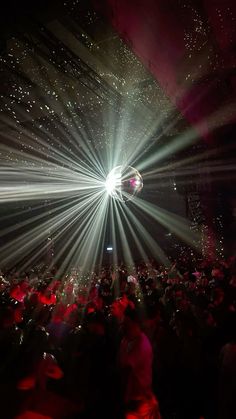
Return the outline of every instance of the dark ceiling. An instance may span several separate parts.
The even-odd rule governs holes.
[[[227,0],[144,0],[94,0],[88,1],[65,0],[11,1],[5,1],[5,9],[0,16],[1,57],[0,76],[1,113],[0,122],[0,133],[2,143],[31,152],[35,142],[37,143],[36,157],[44,155],[45,151],[38,141],[38,135],[49,145],[45,148],[61,147],[69,159],[77,151],[70,135],[72,128],[69,112],[86,133],[88,144],[104,157],[104,148],[111,146],[109,138],[116,132],[116,121],[111,125],[109,119],[103,118],[112,110],[118,120],[127,119],[129,128],[122,145],[127,153],[138,144],[140,132],[156,122],[156,128],[152,130],[140,159],[148,158],[160,147],[178,142],[181,150],[166,157],[165,164],[209,150],[205,160],[211,156],[221,164],[230,164],[230,169],[214,189],[221,194],[227,190],[225,201],[228,208],[235,199],[234,181],[229,183],[230,177],[235,180],[236,64],[236,2]],[[175,173],[170,173],[169,180],[164,185],[167,190],[166,195],[161,197],[163,207],[174,206],[176,211],[183,212],[183,202],[170,198],[168,182],[172,183]],[[196,141],[189,147],[181,146],[184,132],[196,131]],[[184,173],[178,184],[179,191],[186,193],[186,177]],[[160,189],[150,185],[150,190],[146,189],[147,198],[156,193],[160,199]],[[124,103],[132,110],[128,118],[122,110]],[[66,135],[61,145],[59,128],[61,124]],[[55,159],[49,151],[47,157],[49,161]],[[25,133],[30,133],[31,139],[26,141]],[[14,164],[14,155],[8,156]]]
[[[12,36],[32,29],[36,21],[45,23],[56,19],[68,25],[73,33],[72,20],[78,24],[96,44],[102,46],[105,52],[109,51],[109,59],[105,60],[113,64],[113,71],[117,72],[117,64],[112,58],[112,51],[116,53],[115,37],[109,24],[104,25],[104,21],[101,16],[105,18],[141,61],[148,71],[154,76],[164,93],[187,120],[196,127],[201,137],[205,139],[209,146],[233,141],[235,124],[236,64],[236,3],[232,0],[168,0],[127,1],[123,0],[63,1],[48,0],[36,1],[24,0],[20,2],[11,0],[3,2],[4,8],[1,13],[0,21],[1,45],[3,51],[6,46],[6,40]],[[142,89],[148,81],[139,77],[138,86],[142,83]],[[98,14],[95,20],[94,9]]]
[[[146,65],[172,101],[191,123],[195,125],[207,142],[222,141],[221,128],[229,125],[234,126],[236,119],[235,111],[236,105],[236,4],[234,0],[165,0],[129,1],[123,0],[117,1],[113,0],[99,1],[93,0],[99,10],[107,16],[122,38],[126,40],[141,60]],[[220,129],[219,134],[215,132]]]

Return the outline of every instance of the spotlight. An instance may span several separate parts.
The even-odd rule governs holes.
[[[138,170],[130,166],[121,166],[121,165],[112,169],[108,175],[106,179],[105,186],[108,194],[113,198],[124,202],[128,201],[132,199],[140,192],[143,187],[143,182],[142,177]]]

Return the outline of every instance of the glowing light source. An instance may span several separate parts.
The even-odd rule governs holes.
[[[124,166],[120,165],[112,169],[108,175],[106,179],[105,186],[107,193],[113,198],[125,202],[130,200],[134,198],[141,190],[143,186],[143,182],[142,177],[138,170],[130,166]]]

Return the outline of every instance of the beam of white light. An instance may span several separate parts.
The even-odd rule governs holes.
[[[102,164],[102,159],[99,159],[98,152],[91,143],[91,139],[88,136],[88,134],[85,129],[80,128],[79,133],[78,131],[78,127],[74,121],[74,115],[72,114],[74,126],[77,131],[77,135],[80,139],[80,143],[82,147],[82,151],[96,168],[101,177],[105,177],[105,170]],[[90,134],[91,138],[92,134]]]
[[[93,191],[101,188],[95,188],[94,186],[84,187],[77,185],[72,186],[74,187],[69,187],[65,185],[54,185],[42,184],[35,186],[31,187],[27,187],[19,185],[18,187],[14,186],[7,186],[1,188],[0,195],[0,202],[12,202],[28,200],[41,199],[46,199],[53,198],[57,196],[68,195],[74,196],[80,191],[92,189]]]
[[[195,125],[195,127],[187,130],[183,133],[179,135],[173,140],[167,144],[159,148],[157,147],[157,152],[148,158],[138,165],[138,170],[143,171],[153,164],[159,162],[165,158],[188,147],[196,142],[199,138],[200,132],[203,136],[208,133],[209,128],[211,130],[215,129],[221,125],[222,115],[226,114],[229,119],[229,110],[231,110],[231,120],[233,114],[234,104],[232,104],[214,112],[208,117],[207,124],[205,120]],[[134,164],[136,158],[133,156],[132,164]],[[208,150],[207,153],[212,153],[212,150]],[[138,158],[138,148],[136,152]],[[174,163],[178,165],[178,162]],[[227,119],[224,121],[227,122]],[[192,106],[193,104],[189,105]]]
[[[144,227],[142,223],[138,219],[127,206],[123,206],[124,213],[126,220],[131,232],[137,246],[140,252],[144,259],[148,260],[146,253],[145,253],[141,244],[143,240],[151,251],[154,257],[165,266],[169,266],[170,263],[167,257],[157,242]],[[136,232],[139,232],[138,236]],[[133,228],[132,223],[134,226]]]
[[[115,218],[116,216],[117,224],[116,235],[118,235],[120,240],[118,241],[120,242],[123,249],[124,260],[127,266],[133,265],[134,263],[133,257],[130,248],[128,241],[128,240],[124,227],[123,221],[121,216],[122,212],[122,205],[119,200],[115,200],[113,198],[112,203],[114,206]]]
[[[195,155],[194,154],[188,157],[178,159],[177,161],[171,162],[167,164],[162,164],[154,168],[142,172],[143,176],[147,179],[154,179],[159,176],[163,174],[169,176],[172,171],[174,174],[178,173],[178,170],[188,168],[186,169],[190,171],[191,167],[196,174],[196,168],[202,170],[211,170],[212,165],[218,166],[220,171],[220,166],[222,166],[222,169],[225,170],[226,166],[223,161],[219,160],[218,156],[223,154],[227,152],[233,154],[235,150],[235,145],[229,145],[222,148],[218,147],[213,149],[207,149]],[[231,166],[235,164],[235,160],[229,159],[229,165]],[[198,164],[195,167],[194,164]]]
[[[116,216],[115,211],[115,207],[112,199],[109,202],[109,214],[111,233],[111,240],[113,247],[114,251],[112,253],[112,259],[113,265],[117,265],[118,264],[117,245],[117,238],[115,222]]]
[[[59,94],[60,99],[59,104],[62,113],[67,115],[72,124],[72,128],[68,128],[69,133],[68,137],[70,137],[74,140],[73,143],[77,143],[81,147],[77,150],[81,154],[91,162],[93,166],[95,166],[101,177],[105,177],[105,171],[100,158],[99,160],[98,154],[91,142],[92,134],[89,129],[87,118],[82,120],[82,116],[77,113],[73,112],[69,107],[64,106],[64,103],[71,103],[72,98],[71,95],[72,95],[71,90],[69,92],[67,87],[65,88],[63,94]],[[54,87],[54,81],[52,77],[50,80],[50,75],[48,75],[51,86]],[[60,130],[63,124],[59,124],[59,128]],[[83,124],[86,123],[86,127],[84,129]],[[74,99],[77,99],[75,94]]]
[[[19,211],[14,211],[14,213],[10,212],[5,215],[4,214],[1,218],[1,221],[9,221],[9,219],[13,218],[17,218],[19,219],[26,214],[33,211],[37,212],[37,210],[43,210],[41,209],[45,208],[45,202],[38,205],[34,206],[34,208],[31,208],[31,207],[18,210]],[[62,200],[59,200],[55,202],[59,202]],[[12,228],[14,228],[13,225]]]
[[[147,102],[141,101],[140,98],[140,90],[135,92],[133,88],[132,91],[127,92],[128,94],[121,97],[120,102],[116,105],[114,110],[109,108],[104,114],[104,125],[106,126],[107,118],[109,122],[107,135],[109,138],[110,145],[107,150],[108,171],[120,164],[127,166],[128,165],[133,165],[137,158],[139,159],[144,150],[149,143],[150,139],[162,124],[166,118],[166,108],[165,111],[165,117],[164,114],[156,116],[156,112],[154,112],[152,106],[147,106]],[[173,120],[170,126],[173,125]],[[171,113],[173,112],[173,107]],[[109,127],[114,127],[113,129]]]
[[[218,154],[218,150],[208,150],[201,153],[184,158],[180,158],[179,160],[166,164],[163,165],[163,164],[151,169],[147,170],[143,172],[143,176],[146,178],[152,178],[156,175],[158,176],[160,173],[165,172],[169,174],[172,170],[172,172],[179,168],[187,166],[189,164],[199,163],[203,161],[203,162],[210,157]]]
[[[182,150],[188,146],[192,145],[199,137],[195,129],[191,128],[184,133],[180,135],[167,144],[162,146],[159,149],[157,146],[157,150],[156,153],[154,153],[149,157],[143,160],[144,161],[137,166],[137,167],[140,172],[144,171],[150,166],[159,162],[165,158],[169,156],[170,156],[178,151]]]
[[[145,116],[145,124],[143,124],[144,130],[140,130],[137,136],[137,140],[135,146],[130,149],[130,151],[127,155],[126,164],[129,165],[136,165],[136,161],[140,161],[140,155],[142,155],[144,151],[147,151],[153,144],[153,139],[157,144],[158,148],[158,141],[165,135],[169,133],[175,126],[178,122],[179,116],[172,118],[171,122],[168,122],[168,116],[163,117],[157,117],[154,114],[151,120],[148,125]],[[144,121],[144,115],[140,115],[140,121]],[[170,112],[169,117],[172,117]],[[158,131],[162,131],[160,132],[157,134]],[[152,139],[151,144],[149,143]]]
[[[16,149],[3,144],[1,144],[0,147],[1,154],[0,157],[0,161],[2,165],[4,170],[8,169],[9,176],[9,180],[11,180],[10,176],[16,169],[20,175],[20,170],[22,172],[26,172],[26,174],[29,170],[31,175],[32,173],[33,179],[36,175],[37,172],[39,176],[43,177],[47,176],[57,178],[64,178],[69,181],[73,179],[78,181],[78,174],[82,178],[89,179],[93,179],[98,182],[102,179],[96,171],[96,168],[95,170],[85,162],[74,164],[73,168],[65,167],[61,164],[60,160],[56,160],[55,164],[51,160],[43,159],[31,153]],[[9,160],[9,154],[11,156],[10,163]],[[24,173],[21,173],[22,177]]]
[[[31,150],[41,156],[41,159],[40,159],[25,152],[17,152],[17,149],[13,150],[14,154],[18,154],[20,159],[28,156],[34,161],[43,161],[54,160],[55,163],[61,162],[61,164],[69,166],[74,170],[83,168],[87,163],[83,161],[78,164],[75,159],[75,156],[68,156],[68,148],[62,141],[56,140],[52,133],[50,133],[41,123],[40,128],[41,133],[47,138],[49,138],[58,145],[58,147],[52,146],[42,138],[37,135],[37,141],[28,130],[21,126],[20,128],[14,125],[16,124],[8,118],[3,118],[5,125],[13,129],[12,135],[6,132],[4,135],[5,138],[9,138],[10,141],[18,145],[19,141],[17,138],[17,131],[21,132],[21,134],[27,142],[27,145],[30,146]],[[93,163],[90,167],[90,175],[93,171],[93,165],[100,178],[105,176],[105,173],[97,159],[93,157],[90,151],[91,147],[90,148],[86,145],[85,140],[81,141],[80,135],[80,148],[77,144],[77,140],[74,140],[74,144],[76,144],[78,153],[86,157],[87,160]],[[66,132],[62,131],[62,139],[68,139],[68,143],[74,137],[72,132],[70,136]],[[7,150],[7,146],[2,145],[1,148],[5,147]],[[60,123],[56,128],[60,127]]]
[[[78,250],[78,245],[83,242],[84,237],[87,233],[87,229],[89,225],[92,216],[96,207],[99,203],[101,194],[97,194],[97,196],[92,195],[89,200],[84,200],[80,206],[76,206],[75,211],[68,216],[66,222],[62,227],[60,224],[60,229],[53,234],[53,241],[59,243],[59,249],[53,261],[53,265],[67,252],[68,257],[67,260],[67,265],[65,262],[60,266],[60,270],[62,273],[66,266],[71,266],[72,262],[71,258],[72,258],[75,252],[71,250],[71,247],[74,242],[73,248]],[[74,230],[71,235],[66,241],[63,239],[64,235],[73,225]],[[76,255],[80,256],[79,252],[76,252]],[[65,214],[62,214],[63,219]]]
[[[2,180],[0,187],[0,202],[5,202],[32,199],[45,199],[59,195],[61,196],[69,194],[72,196],[78,194],[79,192],[84,193],[89,190],[100,190],[104,188],[104,183],[103,179],[99,179],[91,174],[90,176],[82,173],[74,172],[58,167],[53,168],[49,166],[43,167],[26,167],[19,165],[15,167],[3,166],[0,170],[0,176]]]
[[[145,212],[151,217],[170,231],[180,238],[185,242],[191,246],[199,250],[200,237],[198,233],[194,232],[190,229],[190,221],[186,219],[168,211],[160,208],[155,205],[143,200],[137,197],[134,202],[141,210]]]
[[[46,240],[49,234],[52,235],[57,232],[58,229],[66,231],[68,228],[68,224],[71,219],[71,223],[74,224],[85,214],[89,213],[91,215],[97,202],[101,196],[101,191],[95,194],[92,194],[88,199],[78,203],[61,212],[59,207],[59,214],[57,209],[53,212],[57,213],[49,219],[38,225],[20,236],[15,238],[11,242],[4,245],[1,249],[2,263],[4,264],[13,259],[15,261],[19,260],[24,256]]]
[[[188,136],[190,137],[187,141],[184,135],[183,141],[179,140],[178,147],[175,142],[170,144],[170,150],[167,155],[181,150],[195,142],[200,137],[204,137],[217,128],[230,123],[235,119],[235,102],[232,98],[232,102],[220,107],[205,119],[198,123],[194,123],[195,129],[190,128]],[[134,165],[139,158],[149,140],[154,134],[158,127],[163,127],[164,118],[159,117],[155,119],[155,115],[152,115],[152,121],[155,120],[154,124],[149,129],[147,125],[147,131],[143,136],[142,141],[140,137],[136,145],[127,156],[126,165]],[[208,85],[207,89],[203,90],[195,96],[194,100],[188,101],[188,103],[182,111],[183,114],[189,112],[198,102],[203,100],[210,92],[213,82]],[[156,137],[156,142],[162,136],[163,136],[175,127],[179,119],[179,115],[171,119],[173,120],[168,124],[168,117],[166,119],[162,133]],[[192,76],[196,81],[199,76],[197,67],[192,72]],[[145,113],[142,115],[141,120],[143,119],[143,115],[145,115],[145,122],[146,124],[150,113],[147,108]],[[164,155],[157,156],[157,161],[164,158],[165,152],[163,149]],[[201,67],[203,68],[202,62],[206,61],[206,57],[201,57]],[[143,167],[139,165],[138,170],[149,167],[146,165]],[[176,102],[182,98],[176,98]],[[155,158],[151,161],[155,162]]]
[[[80,123],[80,117],[78,122],[78,117],[72,109],[65,105],[67,103],[72,103],[73,101],[71,96],[74,95],[74,100],[78,100],[74,91],[74,94],[66,81],[70,80],[70,76],[66,74],[63,74],[49,62],[45,62],[45,58],[43,58],[39,55],[34,53],[33,57],[31,52],[23,42],[19,41],[18,44],[18,48],[14,48],[14,54],[19,54],[19,47],[21,46],[27,54],[31,63],[28,69],[25,69],[23,64],[21,69],[23,72],[27,72],[27,77],[35,84],[35,77],[34,72],[30,72],[30,68],[34,68],[36,63],[38,71],[38,75],[41,79],[41,84],[45,86],[47,90],[57,90],[57,95],[59,100],[56,104],[56,110],[53,109],[52,101],[44,96],[42,104],[42,96],[40,98],[38,107],[52,111],[55,114],[66,115],[68,119],[71,123],[71,127],[67,126],[64,130],[63,123],[57,122],[57,129],[59,129],[62,138],[66,138],[70,142],[72,138],[74,145],[79,138],[78,144],[82,147],[82,151],[97,169],[101,176],[105,176],[105,172],[101,162],[98,157],[95,149],[91,144],[91,139],[92,135],[89,131],[87,120],[82,121],[86,123],[85,130]],[[55,72],[65,83],[63,93],[55,88]],[[18,119],[28,119],[28,116],[22,107],[16,107],[16,111],[18,111]],[[47,127],[41,124],[40,130],[46,137],[51,136],[54,141],[56,139],[52,134],[48,132]],[[59,145],[64,151],[63,159],[67,159],[68,147],[60,141]],[[73,83],[79,90],[79,80],[73,79]],[[46,72],[39,70],[46,65],[48,67]],[[48,148],[48,144],[41,139],[38,140]],[[6,121],[6,123],[11,124],[11,121]],[[13,126],[15,126],[15,122],[13,120]],[[55,150],[56,154],[59,150]]]
[[[81,161],[81,158],[78,163],[78,161],[70,159],[68,160],[53,157],[54,151],[52,151],[52,154],[44,153],[42,158],[37,155],[42,153],[37,152],[39,151],[35,149],[30,151],[20,150],[15,147],[11,147],[5,144],[1,144],[0,147],[1,152],[0,161],[4,164],[8,164],[10,159],[12,167],[19,166],[27,170],[27,166],[32,166],[39,170],[41,169],[47,168],[53,173],[54,170],[60,169],[67,173],[69,177],[73,176],[73,173],[83,173],[101,180],[101,177],[94,166],[90,165],[85,161]],[[4,134],[5,139],[9,139],[12,143],[12,135]],[[16,142],[16,147],[18,143],[14,137],[13,142]],[[11,159],[7,158],[10,154]]]
[[[48,218],[48,213],[44,211],[37,215],[32,215],[32,210],[31,208],[17,213],[9,214],[5,219],[13,218],[15,219],[20,215],[27,214],[28,218],[24,221],[20,221],[20,218],[18,218],[19,221],[15,224],[11,225],[0,230],[0,233],[1,237],[5,237],[4,236],[9,234],[9,233],[13,232],[17,233],[17,229],[18,231],[24,227],[30,227],[30,225],[33,225],[39,221],[41,221],[45,218]],[[50,206],[48,210],[50,213],[51,218],[56,213],[65,211],[68,207],[71,208],[72,204],[72,198],[71,197],[67,198],[61,199],[57,201],[55,199],[54,203],[54,207],[56,203],[56,208],[50,208]],[[44,204],[38,207],[45,210],[47,206]],[[67,202],[63,201],[67,200]]]
[[[101,193],[96,196],[93,195],[90,201],[85,201],[82,203],[83,209],[81,207],[78,214],[80,215],[70,214],[70,219],[62,229],[60,226],[60,231],[53,235],[53,241],[56,242],[62,243],[58,252],[53,261],[54,265],[63,256],[63,261],[60,266],[58,274],[63,272],[71,267],[80,265],[80,270],[82,273],[93,269],[96,262],[101,264],[103,247],[105,240],[105,226],[107,222],[107,196]],[[63,239],[63,234],[74,224],[73,232],[65,243]]]
[[[18,147],[19,145],[18,133],[20,133],[23,138],[23,140],[31,150],[31,155],[30,155],[24,151],[23,156],[20,151],[14,150],[14,153],[19,155],[19,158],[22,159],[28,154],[32,160],[40,160],[32,154],[35,153],[41,157],[41,161],[47,161],[48,159],[57,163],[59,162],[63,165],[71,166],[72,168],[76,169],[76,163],[74,159],[70,156],[68,156],[68,148],[64,145],[62,141],[56,141],[57,147],[49,145],[47,141],[43,138],[37,135],[37,138],[33,137],[31,133],[25,128],[21,126],[20,128],[13,123],[10,119],[6,119],[4,124],[8,127],[13,129],[12,134],[5,132],[4,134],[4,138],[8,139]],[[40,125],[41,134],[53,141],[55,141],[53,134],[47,131],[47,129]],[[1,145],[1,148],[4,147],[6,148],[6,146]],[[64,152],[59,149],[64,149]]]
[[[170,171],[166,172],[165,171],[161,172],[161,171],[156,172],[154,171],[149,173],[145,178],[146,179],[152,180],[156,185],[158,181],[159,186],[169,185],[170,181],[170,176],[174,176],[179,185],[182,184],[189,184],[193,183],[193,179],[198,176],[197,180],[198,184],[203,183],[207,183],[210,179],[214,181],[218,180],[232,177],[232,180],[236,175],[236,164],[234,163],[226,165],[222,164],[216,165],[210,164],[186,167],[181,170]],[[177,179],[181,177],[181,180]]]
[[[104,232],[107,219],[108,208],[107,203],[108,197],[104,195],[101,195],[100,200],[97,205],[90,220],[89,226],[87,230],[86,236],[82,246],[81,245],[81,249],[82,265],[84,270],[94,266],[96,261],[98,257],[103,251],[105,239]]]
[[[148,260],[148,256],[144,250],[142,244],[141,240],[138,237],[129,219],[129,217],[131,217],[133,221],[136,217],[130,212],[126,206],[122,206],[123,214],[123,216],[133,239],[136,245],[143,260],[147,262]],[[127,213],[128,211],[128,215]]]
[[[59,256],[62,255],[66,247],[68,248],[68,252],[60,268],[62,272],[72,265],[79,265],[82,272],[88,271],[92,269],[98,259],[101,260],[105,238],[104,235],[105,227],[107,220],[107,196],[103,194],[104,195],[100,195],[99,200],[90,209],[86,208],[86,216],[82,222],[74,232],[65,247],[61,249]],[[74,243],[72,247],[70,242]]]

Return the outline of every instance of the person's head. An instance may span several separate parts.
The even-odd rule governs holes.
[[[87,326],[88,331],[93,335],[100,336],[104,336],[105,334],[105,320],[104,315],[100,312],[95,312],[88,315],[86,320]]]
[[[100,295],[98,295],[94,300],[94,305],[95,303],[96,310],[102,310],[104,305],[104,301],[102,296]]]
[[[124,314],[124,318],[123,327],[124,333],[127,338],[134,338],[141,333],[141,321],[139,312],[134,308],[128,307],[127,308]]]
[[[46,298],[50,298],[51,297],[53,293],[51,289],[48,287],[47,287],[44,292],[44,294]]]
[[[63,322],[63,321],[65,318],[66,307],[62,304],[58,304],[54,309],[52,313],[52,320],[54,323],[58,323]]]
[[[176,308],[181,311],[184,312],[188,311],[190,307],[190,302],[186,296],[184,295],[183,294],[182,298],[176,300]]]
[[[17,324],[21,323],[23,320],[23,318],[25,307],[23,303],[19,301],[14,299],[15,298],[10,298],[9,300],[9,304],[11,308],[13,311],[13,315],[14,323]]]
[[[14,311],[12,308],[12,307],[6,305],[0,308],[0,328],[4,329],[10,327],[14,325]]]
[[[223,289],[219,287],[218,287],[213,290],[213,296],[212,294],[213,302],[216,306],[217,305],[221,304],[224,300],[225,294]]]
[[[126,284],[126,291],[128,295],[131,295],[135,294],[136,290],[136,284],[134,282],[130,282]]]
[[[195,319],[191,313],[181,312],[180,310],[176,310],[172,318],[171,324],[177,336],[181,337],[186,336],[195,336],[196,334],[196,323]]]
[[[121,319],[123,316],[124,312],[124,308],[122,306],[121,302],[118,300],[116,300],[112,303],[111,308],[111,312],[112,316],[118,319]]]
[[[216,322],[212,314],[209,310],[205,310],[203,314],[203,316],[205,323],[207,327],[211,328],[216,326]]]
[[[150,321],[156,323],[160,321],[162,317],[161,309],[161,305],[158,303],[154,303],[156,304],[147,304],[146,311],[146,315],[147,319],[146,320],[150,322]]]
[[[228,315],[225,321],[224,329],[225,335],[227,341],[236,342],[236,313],[235,311],[233,312],[228,313]]]
[[[29,284],[27,280],[25,279],[21,281],[19,285],[20,285],[21,291],[25,293],[27,292],[29,288]]]
[[[1,274],[0,277],[0,292],[4,291],[5,289],[9,287],[9,285],[10,285],[8,281],[6,280],[5,279]]]
[[[21,323],[23,320],[23,318],[24,308],[22,304],[19,304],[15,306],[14,311],[14,322],[17,324]]]

